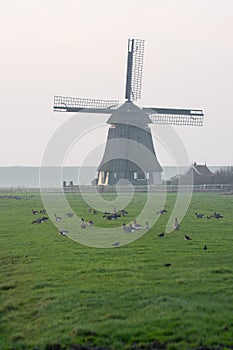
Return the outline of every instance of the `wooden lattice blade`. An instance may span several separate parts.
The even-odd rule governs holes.
[[[111,114],[113,110],[117,109],[119,105],[119,101],[117,100],[109,100],[95,99],[75,98],[71,97],[55,96],[54,99],[54,105],[53,107],[54,111],[73,112],[99,113],[104,113]]]
[[[152,123],[157,124],[181,125],[201,126],[203,126],[203,124],[204,114],[202,110],[196,109],[177,109],[165,108],[151,107],[147,107],[142,110],[148,115],[151,120]]]

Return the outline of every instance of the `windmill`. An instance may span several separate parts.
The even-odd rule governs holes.
[[[145,107],[141,108],[132,102],[141,98],[144,47],[144,40],[136,39],[128,39],[128,52],[126,86],[125,97],[126,101],[121,105],[118,100],[104,100],[77,98],[57,96],[54,97],[54,111],[73,112],[111,114],[107,122],[110,126],[108,132],[107,140],[103,157],[99,165],[97,183],[99,185],[115,185],[122,179],[130,181],[133,185],[160,184],[162,168],[156,156],[149,124],[189,125],[194,126],[203,126],[203,111],[198,109],[178,109],[151,107]]]

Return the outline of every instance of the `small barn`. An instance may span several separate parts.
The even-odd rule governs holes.
[[[215,174],[211,172],[211,171],[207,166],[206,164],[198,164],[194,162],[187,171],[187,172],[183,174],[179,174],[169,180],[172,185],[182,184],[180,185],[198,185],[211,184],[215,184]]]

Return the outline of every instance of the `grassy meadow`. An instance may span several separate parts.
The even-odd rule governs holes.
[[[35,349],[39,350],[60,349],[95,349],[124,350],[153,349],[184,350],[233,349],[233,196],[207,193],[193,194],[190,206],[179,230],[159,237],[159,232],[165,232],[165,227],[176,198],[175,194],[168,194],[165,206],[169,213],[161,215],[155,226],[139,239],[121,247],[108,249],[83,246],[66,237],[59,235],[57,229],[50,220],[41,224],[30,224],[35,218],[31,209],[43,209],[40,193],[24,193],[18,194],[23,199],[0,198],[1,215],[0,220],[0,272],[0,349]],[[67,198],[73,210],[91,220],[88,208],[79,194],[68,194]],[[147,194],[135,194],[134,199],[127,209],[129,213],[127,221],[133,220]],[[96,225],[121,225],[125,218],[121,218],[114,222],[106,221],[99,212],[94,219]],[[207,219],[205,215],[210,215],[215,211],[223,214],[223,219]],[[204,219],[196,219],[195,212],[205,213]],[[193,239],[189,241],[183,240],[186,233]],[[207,250],[202,249],[207,244]]]

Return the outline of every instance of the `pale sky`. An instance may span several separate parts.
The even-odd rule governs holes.
[[[233,111],[233,0],[121,0],[115,1],[91,0],[6,0],[1,2],[0,23],[0,41],[1,45],[0,66],[1,123],[0,144],[1,153],[0,166],[26,165],[31,166],[39,166],[46,146],[53,134],[70,116],[70,114],[53,112],[53,95],[89,98],[118,99],[124,103],[125,82],[128,38],[137,38],[145,40],[142,99],[137,103],[142,106],[193,108],[203,109],[205,114],[204,127],[176,127],[175,129],[183,141],[191,160],[210,165],[233,165]],[[103,126],[95,136],[82,141],[87,148],[106,140],[107,128]],[[169,157],[159,144],[154,144],[161,165],[170,165]],[[98,118],[103,125],[108,117],[84,114],[79,116],[81,124],[84,118]],[[79,155],[74,152],[68,157],[68,165],[79,165]],[[96,166],[100,159],[96,159]]]

